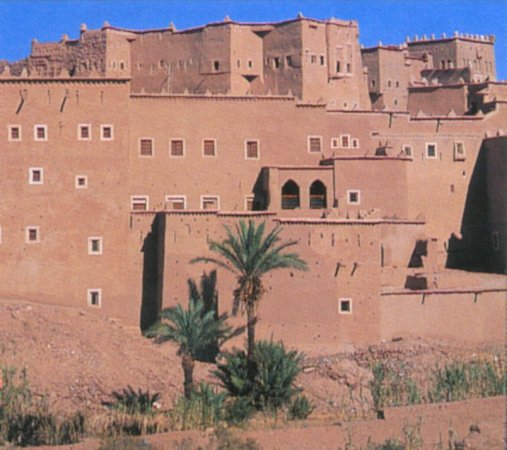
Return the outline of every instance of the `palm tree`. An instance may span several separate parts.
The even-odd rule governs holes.
[[[283,268],[293,268],[301,270],[307,270],[307,264],[294,253],[284,253],[284,250],[296,244],[296,241],[281,242],[279,235],[282,229],[279,225],[265,236],[265,223],[262,223],[257,227],[254,221],[250,220],[247,225],[244,221],[240,221],[235,228],[235,234],[228,226],[224,226],[228,237],[221,242],[212,241],[208,244],[210,249],[222,258],[206,257],[194,258],[190,263],[203,262],[211,262],[235,274],[237,278],[237,286],[234,291],[233,316],[237,313],[240,306],[246,311],[248,340],[247,355],[248,359],[252,364],[255,340],[256,312],[258,304],[264,292],[262,281],[262,276],[272,270]]]
[[[204,302],[200,299],[195,300],[190,298],[187,311],[180,305],[162,310],[160,314],[160,321],[151,327],[146,333],[146,337],[155,337],[157,343],[172,341],[179,345],[178,354],[181,358],[181,362],[184,375],[184,394],[187,399],[191,396],[194,387],[193,382],[193,371],[197,354],[204,348],[212,343],[218,342],[219,345],[228,339],[238,334],[240,330],[235,330],[226,323],[228,317],[226,313],[215,318],[215,313],[212,309],[203,315]]]

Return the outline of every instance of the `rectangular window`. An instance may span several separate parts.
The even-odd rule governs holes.
[[[166,207],[166,210],[185,210],[186,208],[186,197],[181,195],[168,195],[167,194],[165,203]]]
[[[308,136],[308,140],[307,144],[308,152],[313,153],[318,153],[322,151],[322,146],[321,144],[322,140],[321,136]]]
[[[97,288],[87,289],[87,302],[88,306],[95,307],[101,307],[102,299],[102,293],[101,289]]]
[[[435,143],[427,143],[426,146],[426,158],[429,159],[436,159],[437,157],[437,144]]]
[[[215,157],[216,155],[216,139],[204,139],[203,142],[203,156],[208,157]]]
[[[148,210],[149,203],[148,198],[149,200],[148,196],[132,196],[131,199],[131,210],[134,211],[144,211]]]
[[[182,139],[172,139],[170,142],[170,156],[173,157],[183,157],[184,155],[184,140]]]
[[[87,176],[83,175],[77,175],[75,178],[75,188],[78,189],[86,189],[87,187]]]
[[[464,143],[462,142],[455,142],[454,145],[454,160],[457,161],[464,161],[465,159],[465,150]]]
[[[9,125],[8,128],[8,141],[14,142],[17,141],[21,141],[21,126],[19,125]]]
[[[293,67],[292,55],[287,55],[286,58],[286,66],[289,67]]]
[[[201,209],[204,210],[218,210],[219,208],[219,197],[217,196],[201,196]]]
[[[27,243],[38,243],[40,240],[40,231],[38,226],[27,226],[25,230],[25,239]]]
[[[499,251],[500,249],[500,241],[499,234],[497,231],[493,231],[492,234],[492,246],[494,251]]]
[[[336,149],[340,147],[340,139],[338,138],[332,138],[331,141],[331,148]]]
[[[325,64],[325,57],[324,55],[320,55],[320,65],[324,66]]]
[[[246,140],[245,143],[245,158],[248,159],[259,159],[259,141],[257,140]]]
[[[339,314],[352,314],[352,299],[348,298],[340,298],[338,302],[338,310]]]
[[[248,68],[253,68],[253,60],[249,59],[247,63],[248,64]]]
[[[273,67],[276,68],[280,68],[281,64],[280,62],[280,58],[278,57],[274,57],[273,60]]]
[[[29,184],[34,185],[44,184],[43,183],[43,169],[41,168],[30,168],[29,171]]]
[[[103,237],[89,237],[88,240],[88,254],[93,255],[101,255],[103,251],[102,238]]]
[[[154,152],[153,138],[141,138],[139,141],[139,156],[144,157],[152,157]]]
[[[254,209],[254,195],[246,195],[245,198],[245,210],[249,211],[253,211]]]
[[[104,141],[109,141],[114,139],[113,129],[113,125],[101,125],[101,140]]]
[[[48,135],[47,129],[47,125],[35,125],[34,128],[34,140],[37,141],[47,141]]]
[[[220,70],[220,62],[218,60],[214,60],[213,63],[213,69],[216,73],[217,72]]]
[[[403,145],[403,150],[402,150],[404,155],[410,158],[412,158],[412,146],[408,145]]]
[[[347,73],[351,73],[352,71],[352,65],[349,63],[347,63],[346,66]]]
[[[352,148],[356,148],[355,149],[359,148],[359,142],[358,138],[354,138],[351,140],[352,146]]]
[[[341,135],[340,138],[340,147],[343,148],[350,148],[350,135]]]
[[[358,190],[348,190],[347,193],[347,203],[350,205],[359,205],[360,203],[360,191]]]
[[[313,54],[311,56],[311,64],[316,64],[317,62],[317,55]]]
[[[79,124],[78,127],[78,140],[91,140],[91,125],[87,124]]]

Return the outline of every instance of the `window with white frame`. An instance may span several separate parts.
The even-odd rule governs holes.
[[[75,188],[78,189],[86,189],[88,185],[88,180],[86,175],[76,175],[75,180]]]
[[[351,140],[352,148],[356,149],[359,148],[359,139],[357,138],[352,138]]]
[[[203,139],[202,152],[204,153],[202,153],[204,157],[216,157],[217,155],[217,146],[216,139],[212,139],[210,138],[208,139]]]
[[[352,314],[352,299],[348,298],[340,298],[338,301],[338,313],[341,314]]]
[[[465,159],[465,149],[464,142],[458,141],[454,143],[454,160],[457,161],[464,161]]]
[[[28,243],[36,243],[40,242],[40,228],[37,226],[27,226],[25,229],[25,241]]]
[[[340,147],[343,148],[350,148],[350,139],[351,141],[350,135],[341,135],[340,138]]]
[[[165,199],[165,203],[167,211],[168,210],[185,210],[186,208],[186,196],[180,195],[167,195]]]
[[[47,141],[48,139],[48,129],[47,125],[35,125],[34,128],[34,140],[37,141]]]
[[[320,136],[308,136],[307,146],[308,152],[313,153],[320,153],[322,150],[322,137]]]
[[[494,251],[499,251],[500,249],[500,241],[499,234],[497,231],[493,231],[492,234],[492,246]]]
[[[332,138],[331,141],[331,148],[334,149],[340,148],[340,139],[338,138]]]
[[[103,241],[102,237],[88,237],[88,254],[91,255],[102,255],[103,251]]]
[[[185,152],[185,141],[182,139],[171,139],[170,144],[170,156],[173,157],[183,157]]]
[[[140,138],[139,141],[139,156],[142,157],[152,157],[154,153],[154,142],[153,138]]]
[[[425,155],[426,153],[426,159],[436,159],[438,155],[437,154],[437,144],[435,143],[426,143],[426,150]]]
[[[29,184],[34,185],[38,185],[43,184],[43,169],[41,168],[29,168]]]
[[[350,205],[359,205],[361,200],[360,195],[360,191],[358,190],[347,190],[347,203]]]
[[[8,141],[13,142],[21,141],[22,137],[21,131],[22,129],[20,125],[8,125]]]
[[[101,307],[102,303],[102,290],[99,288],[92,288],[87,290],[87,302],[88,306],[95,307]]]
[[[201,209],[204,210],[219,210],[220,205],[219,204],[219,196],[205,195],[206,196],[201,196]]]
[[[259,146],[259,141],[257,140],[246,140],[245,143],[245,159],[259,159],[260,155]]]
[[[91,125],[89,124],[78,124],[78,128],[77,130],[78,136],[78,140],[91,140]]]
[[[403,154],[407,157],[412,158],[413,154],[412,150],[412,146],[410,145],[403,145],[402,150]]]
[[[103,141],[110,141],[114,139],[114,130],[113,125],[107,124],[103,124],[105,125],[101,125],[100,132],[100,139]]]
[[[131,199],[131,210],[134,211],[144,211],[148,210],[149,204],[149,197],[147,196],[142,196],[138,195],[140,196],[132,196]]]

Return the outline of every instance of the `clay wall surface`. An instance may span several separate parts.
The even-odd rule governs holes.
[[[417,87],[410,87],[408,90],[408,101],[407,110],[413,115],[417,115],[421,110],[424,114],[431,115],[447,115],[452,111],[458,115],[462,115],[466,113],[468,109],[467,99],[468,97],[468,90],[466,85],[456,85],[452,86],[439,86]]]
[[[1,242],[0,249],[0,276],[1,296],[9,298],[20,298],[83,308],[87,308],[87,289],[93,288],[102,289],[103,314],[121,317],[130,315],[137,310],[138,298],[130,295],[123,265],[127,254],[126,238],[129,207],[126,198],[128,182],[128,84],[123,82],[17,82],[0,82],[1,97],[0,116],[4,126],[0,128],[0,140],[2,147],[0,154],[0,188],[3,194],[0,210]],[[102,237],[102,254],[88,254],[88,237]],[[78,124],[90,124],[91,140],[78,140]],[[34,136],[34,125],[47,126],[47,140],[35,141]],[[42,169],[41,184],[29,184],[29,169]],[[106,124],[113,128],[113,140],[100,139],[100,126]],[[27,227],[39,227],[38,242],[27,242]],[[13,140],[8,138],[9,126],[19,126],[20,140]],[[76,178],[79,174],[87,177],[87,188],[76,188]]]
[[[505,292],[496,293],[481,293],[476,298],[474,293],[440,294],[425,295],[423,300],[423,294],[401,295],[382,295],[379,302],[380,316],[381,339],[390,340],[395,337],[404,336],[424,336],[431,339],[455,339],[462,342],[479,343],[504,341],[505,335]]]
[[[275,338],[287,338],[295,343],[302,339],[310,344],[377,341],[379,334],[377,304],[379,276],[379,226],[368,224],[331,224],[299,223],[294,219],[295,223],[280,220],[284,229],[281,235],[283,240],[294,240],[299,242],[292,249],[309,264],[309,272],[301,272],[290,269],[271,272],[263,279],[266,291],[259,309],[259,337],[268,338],[272,332]],[[215,267],[211,264],[187,264],[193,257],[211,255],[207,245],[207,239],[220,240],[226,236],[222,225],[234,226],[240,217],[205,213],[198,214],[172,213],[167,216],[164,281],[164,306],[170,306],[178,302],[187,303],[187,288],[186,281],[188,277],[198,278],[204,270],[208,271]],[[234,277],[222,269],[218,269],[219,302],[221,311],[230,311],[232,294],[235,283]],[[352,298],[352,314],[338,314],[338,298]],[[267,219],[267,228],[271,229],[278,221]],[[264,221],[268,218],[259,216],[256,221]]]

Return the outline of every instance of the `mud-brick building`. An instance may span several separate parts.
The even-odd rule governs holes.
[[[421,40],[361,50],[357,22],[332,19],[322,21],[301,17],[277,23],[238,23],[228,19],[193,29],[123,30],[106,24],[98,31],[82,26],[79,37],[54,43],[32,43],[32,52],[25,60],[0,64],[0,174],[0,296],[99,311],[143,327],[154,321],[160,308],[187,301],[186,280],[212,268],[188,264],[191,258],[208,254],[207,241],[224,237],[224,226],[243,220],[266,221],[269,227],[283,226],[283,238],[298,240],[297,252],[309,263],[309,272],[281,271],[268,275],[266,296],[260,309],[259,333],[329,348],[348,343],[372,343],[402,335],[458,338],[476,343],[503,338],[507,264],[506,187],[506,122],[507,83],[495,80],[494,37],[457,35],[451,38]],[[220,308],[228,310],[234,279],[219,270]]]

